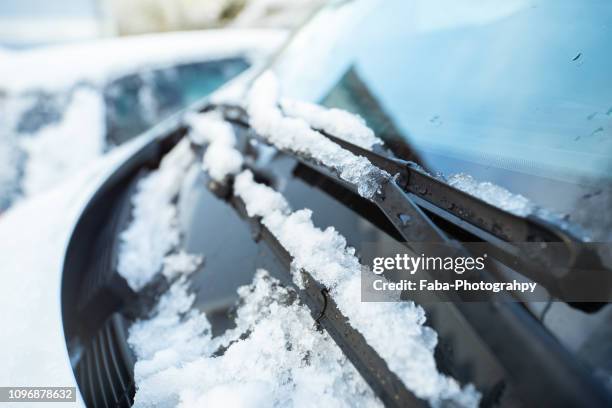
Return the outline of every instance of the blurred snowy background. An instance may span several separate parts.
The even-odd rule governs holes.
[[[303,22],[325,0],[58,0],[54,1],[40,0],[5,0],[0,3],[0,46],[15,48],[19,48],[56,42],[89,39],[104,37],[168,31],[191,30],[225,27],[256,27],[293,28]]]
[[[144,131],[167,116],[210,92],[280,46],[290,30],[300,26],[325,0],[55,0],[9,0],[0,2],[0,215],[16,203],[53,187],[91,165],[92,161],[110,151],[116,146]],[[234,57],[241,53],[249,56],[243,59]],[[256,34],[252,29],[267,29]]]

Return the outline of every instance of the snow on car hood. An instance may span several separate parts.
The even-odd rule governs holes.
[[[127,72],[132,72],[140,68],[190,62],[243,54],[254,60],[267,56],[279,47],[286,38],[287,34],[286,30],[237,29],[225,30],[214,30],[157,34],[93,41],[79,44],[54,46],[19,52],[3,53],[0,68],[0,90],[9,93],[19,93],[34,90],[54,91],[68,88],[79,82],[98,84]]]

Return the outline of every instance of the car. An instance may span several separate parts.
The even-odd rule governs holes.
[[[48,299],[50,305],[61,295],[61,318],[56,303],[52,322],[54,358],[46,357],[45,366],[59,366],[65,386],[76,384],[81,402],[88,406],[273,406],[300,405],[358,406],[609,406],[612,401],[610,329],[611,270],[607,247],[612,229],[605,211],[610,194],[609,84],[612,61],[605,52],[609,37],[606,27],[612,8],[600,2],[496,2],[476,8],[471,1],[362,1],[330,3],[296,34],[267,67],[243,73],[223,88],[136,138],[115,154],[98,186],[89,185],[87,204],[70,212],[79,215],[67,240],[59,291]],[[456,290],[401,290],[398,297],[376,298],[369,290],[368,255],[409,254],[412,259],[444,259],[481,262],[482,247],[485,267],[460,274],[466,284],[533,283],[540,289],[531,295],[517,288],[498,294]],[[436,270],[430,274],[449,285],[458,281]],[[386,282],[399,282],[396,275],[385,275]],[[57,341],[63,328],[64,345]]]

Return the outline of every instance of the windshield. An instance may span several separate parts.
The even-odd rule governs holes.
[[[339,2],[323,11],[295,39],[275,66],[286,95],[345,109],[360,114],[400,157],[417,161],[430,171],[449,175],[460,172],[504,186],[558,212],[572,212],[578,206],[577,201],[607,185],[612,176],[612,3],[603,1],[525,1],[509,0],[485,2],[445,0],[398,0],[376,1]],[[309,51],[307,44],[318,44],[316,51]]]

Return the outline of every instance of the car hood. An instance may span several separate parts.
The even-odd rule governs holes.
[[[0,258],[2,262],[2,284],[0,288],[0,322],[5,329],[0,339],[0,358],[3,362],[4,369],[0,371],[0,383],[4,386],[76,386],[66,347],[62,323],[60,295],[64,255],[73,229],[79,216],[94,193],[104,180],[125,160],[152,140],[152,135],[147,133],[116,149],[92,164],[80,174],[49,191],[19,204],[0,216]]]
[[[24,51],[6,52],[1,55],[0,74],[0,93],[17,94],[36,91],[52,92],[69,88],[78,83],[100,84],[127,73],[136,71],[143,68],[159,67],[240,55],[244,55],[254,63],[264,60],[286,40],[288,34],[287,30],[271,29],[227,29],[153,34],[99,40],[74,44],[50,46]]]

